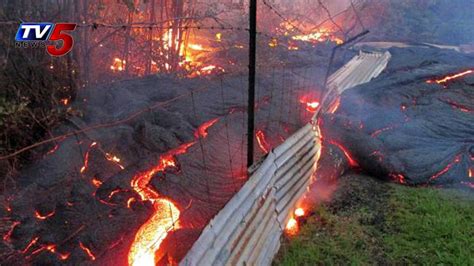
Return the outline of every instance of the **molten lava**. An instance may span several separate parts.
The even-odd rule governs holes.
[[[430,181],[432,181],[438,178],[448,172],[453,166],[461,161],[461,155],[457,155],[452,162],[450,162],[447,166],[437,173],[430,178]]]
[[[89,154],[92,148],[97,145],[97,142],[92,142],[90,146],[89,147],[89,148],[84,157],[84,165],[81,167],[80,172],[80,173],[84,173],[87,170],[89,161]]]
[[[128,265],[156,265],[155,254],[159,248],[161,243],[166,237],[169,231],[179,228],[179,221],[180,211],[171,200],[160,197],[158,192],[148,185],[155,175],[160,172],[164,172],[169,168],[177,168],[178,164],[175,156],[186,153],[188,149],[196,143],[199,138],[205,138],[208,134],[208,129],[213,125],[218,122],[218,119],[213,119],[198,127],[194,134],[196,141],[185,143],[176,148],[169,151],[161,156],[158,161],[158,164],[147,171],[138,174],[133,177],[131,182],[131,186],[140,196],[143,201],[149,201],[153,204],[154,212],[152,216],[144,223],[136,234],[128,255]],[[135,200],[127,200],[127,208]]]
[[[474,70],[472,69],[470,70],[465,71],[455,74],[446,76],[441,79],[437,79],[431,80],[425,81],[430,84],[432,83],[443,84],[455,79],[468,75],[474,73]]]
[[[328,113],[333,114],[337,111],[340,105],[340,99],[339,97],[333,102],[332,102],[328,110]]]
[[[116,164],[117,166],[123,170],[124,170],[124,166],[120,163],[121,161],[121,159],[114,155],[109,153],[105,153],[105,156],[107,160],[112,162]]]
[[[358,167],[358,165],[357,161],[356,161],[345,147],[339,143],[332,140],[328,142],[333,145],[334,145],[340,149],[344,154],[348,161],[350,166],[353,167]]]
[[[88,256],[92,261],[96,260],[96,258],[94,254],[92,253],[91,249],[86,246],[81,242],[79,242],[79,246]]]
[[[20,224],[20,222],[16,221],[14,221],[11,227],[8,231],[3,237],[3,240],[8,242],[9,241],[10,241],[11,236],[13,232],[16,227],[16,226]]]
[[[45,220],[50,217],[54,215],[55,213],[55,211],[53,211],[47,214],[43,215],[41,214],[37,211],[35,211],[35,217],[40,220]]]
[[[199,126],[194,135],[196,139],[200,138],[204,138],[207,137],[208,133],[208,129],[214,125],[214,124],[218,122],[219,119],[217,118],[215,119],[213,119],[207,122],[206,122],[200,126]]]
[[[404,175],[400,174],[392,174],[391,177],[397,182],[401,184],[406,184],[405,178]]]
[[[261,130],[257,130],[256,135],[257,142],[261,150],[266,154],[270,151],[269,150],[270,145],[267,143],[265,135],[263,131]]]

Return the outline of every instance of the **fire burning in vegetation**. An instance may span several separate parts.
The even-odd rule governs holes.
[[[292,218],[289,219],[285,228],[285,232],[289,235],[296,235],[298,233],[299,227],[297,220],[292,217]]]
[[[293,40],[297,40],[306,42],[315,43],[313,44],[324,42],[330,42],[328,41],[334,42],[339,45],[340,44],[344,43],[344,41],[336,36],[334,31],[330,30],[326,28],[319,28],[317,31],[307,34],[296,35],[292,37]]]
[[[306,212],[303,208],[299,207],[294,210],[293,215],[288,221],[285,227],[285,233],[291,236],[292,236],[296,235],[299,231],[301,219],[302,218],[306,216]]]
[[[157,165],[146,171],[138,174],[133,177],[131,182],[131,186],[140,196],[142,201],[150,201],[153,205],[154,213],[145,224],[143,224],[135,236],[135,239],[130,249],[128,256],[128,261],[129,265],[156,265],[155,254],[159,248],[161,243],[166,237],[169,231],[180,228],[179,221],[180,211],[176,205],[169,199],[161,197],[158,192],[148,185],[155,175],[171,168],[179,168],[176,156],[187,152],[187,150],[195,144],[199,138],[205,138],[208,134],[208,129],[219,121],[217,119],[213,119],[199,126],[194,135],[195,141],[183,144],[176,148],[167,152],[160,157]],[[135,199],[132,198],[127,201],[128,208]]]

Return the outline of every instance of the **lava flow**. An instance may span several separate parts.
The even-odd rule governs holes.
[[[337,147],[343,152],[351,167],[358,167],[358,163],[357,162],[345,147],[339,143],[335,141],[331,140],[329,143],[336,146]]]
[[[257,142],[261,150],[266,154],[269,152],[269,147],[271,146],[267,143],[264,132],[261,130],[257,130],[256,135]]]
[[[128,265],[155,265],[155,253],[159,248],[161,243],[166,237],[169,231],[179,228],[179,221],[180,211],[171,200],[161,197],[158,192],[148,185],[154,176],[160,172],[164,172],[169,168],[174,168],[178,167],[176,156],[182,154],[186,153],[188,149],[196,143],[199,138],[205,138],[208,134],[207,130],[213,125],[218,122],[218,119],[214,119],[205,123],[198,128],[195,133],[195,141],[183,144],[178,147],[167,152],[160,157],[157,165],[147,171],[138,174],[133,177],[131,182],[131,186],[140,196],[143,201],[149,201],[153,204],[154,212],[152,216],[141,227],[136,234],[128,255]]]
[[[472,69],[465,71],[455,74],[446,76],[441,79],[437,79],[431,80],[425,81],[430,84],[432,83],[443,84],[455,79],[468,75],[474,73],[474,70]]]

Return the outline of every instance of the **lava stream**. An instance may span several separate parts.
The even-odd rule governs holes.
[[[447,166],[437,173],[430,178],[430,181],[432,181],[438,178],[448,172],[453,166],[461,161],[461,155],[457,155],[452,162],[450,162]]]
[[[357,162],[345,147],[339,143],[332,140],[328,142],[333,145],[334,145],[340,149],[344,154],[348,161],[350,166],[353,167],[358,167],[358,163]]]
[[[158,192],[148,185],[157,173],[166,171],[169,168],[174,168],[178,167],[176,156],[182,154],[186,153],[188,149],[196,143],[199,138],[205,138],[208,134],[208,129],[213,125],[218,122],[218,119],[213,119],[198,127],[194,135],[196,140],[191,142],[182,144],[178,147],[167,152],[160,157],[157,165],[147,171],[138,174],[133,177],[131,182],[131,186],[140,196],[143,201],[149,201],[153,204],[154,212],[152,216],[143,224],[136,234],[128,255],[128,265],[156,265],[155,254],[159,248],[161,243],[166,237],[169,231],[179,228],[179,221],[180,211],[171,200],[160,197]],[[129,208],[131,202],[127,202]]]
[[[451,75],[449,75],[441,79],[430,80],[426,81],[426,82],[430,84],[431,83],[443,84],[448,82],[449,81],[474,73],[474,70],[471,69],[466,71]]]
[[[256,133],[256,136],[257,142],[262,151],[266,154],[269,152],[269,147],[271,146],[267,143],[264,132],[262,130],[258,130]]]

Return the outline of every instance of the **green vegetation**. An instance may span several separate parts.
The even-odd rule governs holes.
[[[436,264],[459,265],[474,265],[474,196],[468,192],[428,188],[415,188],[383,183],[373,180],[362,180],[370,177],[352,176],[341,181],[341,185],[331,201],[316,208],[315,214],[308,218],[296,237],[286,238],[274,263],[278,265],[352,264],[357,265],[380,264],[415,264],[432,265]]]

